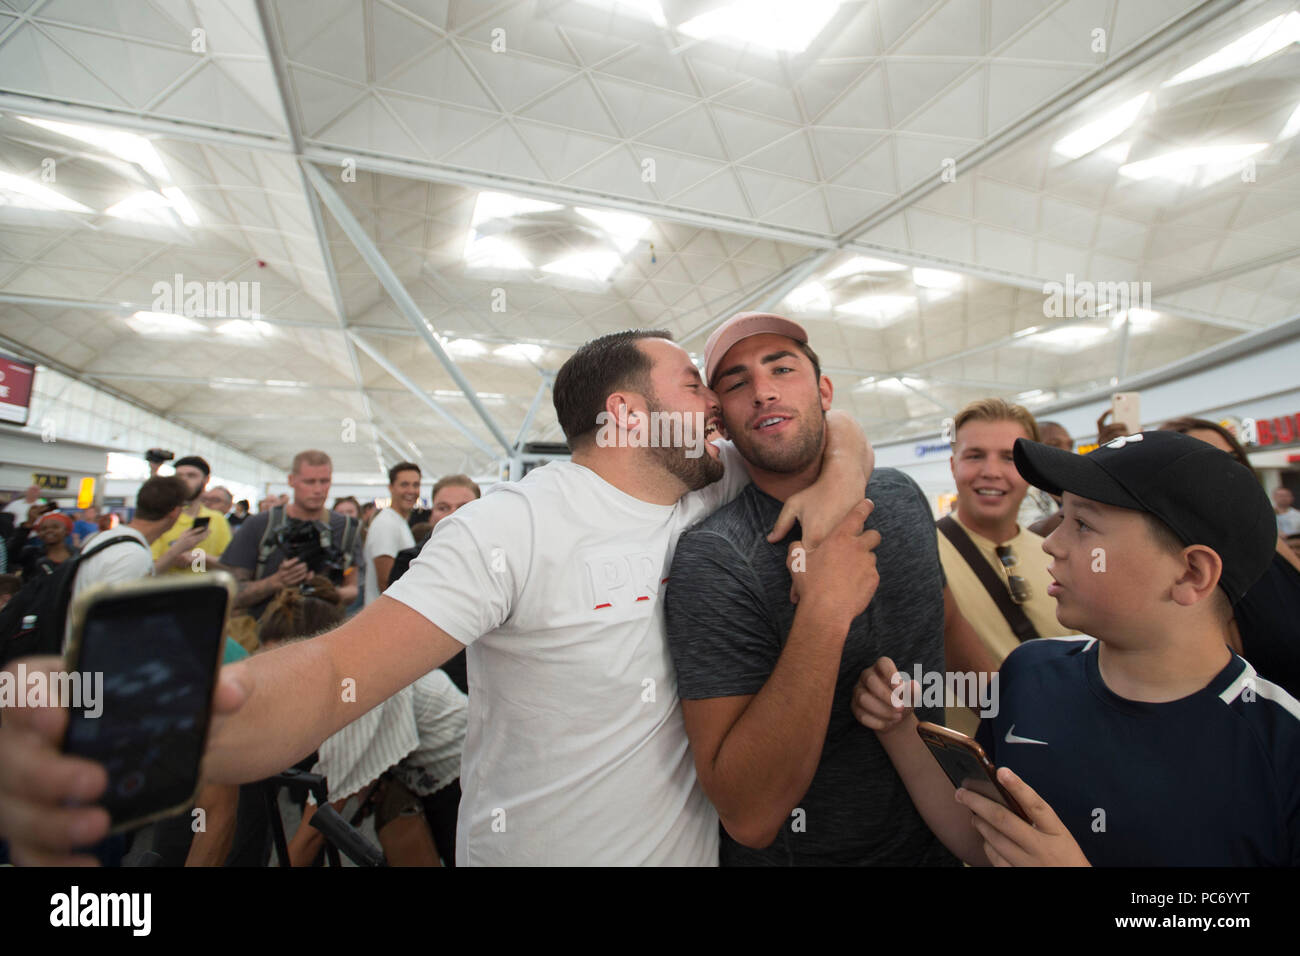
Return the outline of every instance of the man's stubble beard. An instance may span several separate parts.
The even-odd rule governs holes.
[[[699,490],[719,480],[724,475],[725,467],[720,459],[716,459],[703,447],[704,439],[700,433],[700,454],[693,458],[687,456],[688,447],[652,447],[648,449],[659,461],[665,470],[679,480],[691,491]],[[652,414],[670,411],[662,406],[653,392],[646,389],[648,411]],[[684,416],[694,414],[687,412],[679,412]]]
[[[808,468],[821,455],[825,436],[825,414],[818,405],[813,416],[801,415],[799,419],[798,432],[792,441],[783,446],[760,448],[753,440],[747,430],[728,428],[728,434],[745,460],[759,469],[776,474],[796,474]]]

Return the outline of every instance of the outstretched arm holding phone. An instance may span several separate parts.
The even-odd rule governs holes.
[[[863,672],[854,693],[851,710],[861,723],[875,731],[924,821],[949,850],[971,866],[1089,866],[1076,841],[1048,804],[1009,768],[999,768],[996,779],[1030,817],[1028,823],[1009,809],[966,788],[956,789],[918,734],[914,711],[902,701],[920,699],[920,686],[912,680],[909,694],[903,684],[907,679],[890,659],[882,656],[873,667]]]

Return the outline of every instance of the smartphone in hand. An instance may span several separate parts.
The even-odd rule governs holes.
[[[975,792],[1009,809],[1027,822],[1029,818],[1017,802],[996,779],[996,769],[979,744],[968,736],[930,722],[918,722],[917,732],[954,786]]]
[[[223,654],[228,611],[237,588],[234,579],[224,571],[202,575],[170,576],[99,585],[78,596],[70,610],[71,630],[65,664],[68,673],[80,673],[82,685],[96,688],[93,708],[71,708],[63,751],[102,763],[108,771],[109,784],[99,803],[109,811],[113,834],[180,812],[192,803],[198,791],[200,762],[207,740],[217,675]]]
[[[210,520],[210,516],[198,516],[194,519],[192,527],[196,529],[205,529],[209,526]]]

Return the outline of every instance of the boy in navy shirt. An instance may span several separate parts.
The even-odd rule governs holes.
[[[1015,465],[1031,484],[1064,499],[1064,521],[1042,546],[1050,556],[1058,621],[1091,637],[1036,640],[1020,645],[1001,666],[997,715],[982,721],[976,738],[998,770],[998,780],[1025,810],[1033,824],[967,788],[955,790],[915,732],[916,719],[904,702],[920,692],[885,657],[863,674],[855,693],[854,715],[876,731],[925,821],[952,851],[970,864],[1167,866],[1300,865],[1300,702],[1262,678],[1227,646],[1232,606],[1266,569],[1276,539],[1270,502],[1249,471],[1214,447],[1175,432],[1146,432],[1113,440],[1085,457],[1021,439],[1014,448]]]

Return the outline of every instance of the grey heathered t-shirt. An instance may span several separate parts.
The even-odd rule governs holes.
[[[737,843],[723,830],[720,853],[722,865],[949,865],[957,863],[923,822],[874,732],[860,724],[850,711],[851,695],[861,673],[884,654],[909,675],[918,661],[926,672],[944,669],[943,578],[930,509],[916,482],[898,470],[876,469],[865,491],[876,507],[865,525],[882,533],[876,553],[880,584],[867,610],[853,621],[846,640],[820,764],[798,808],[804,811],[799,821],[792,815],[771,847],[756,851]],[[681,535],[672,564],[664,603],[668,641],[677,672],[679,696],[684,700],[757,694],[775,667],[793,623],[795,608],[789,598],[791,580],[785,564],[788,545],[800,531],[773,545],[764,540],[782,504],[751,484],[736,499]],[[943,722],[941,707],[916,709],[918,719]]]

